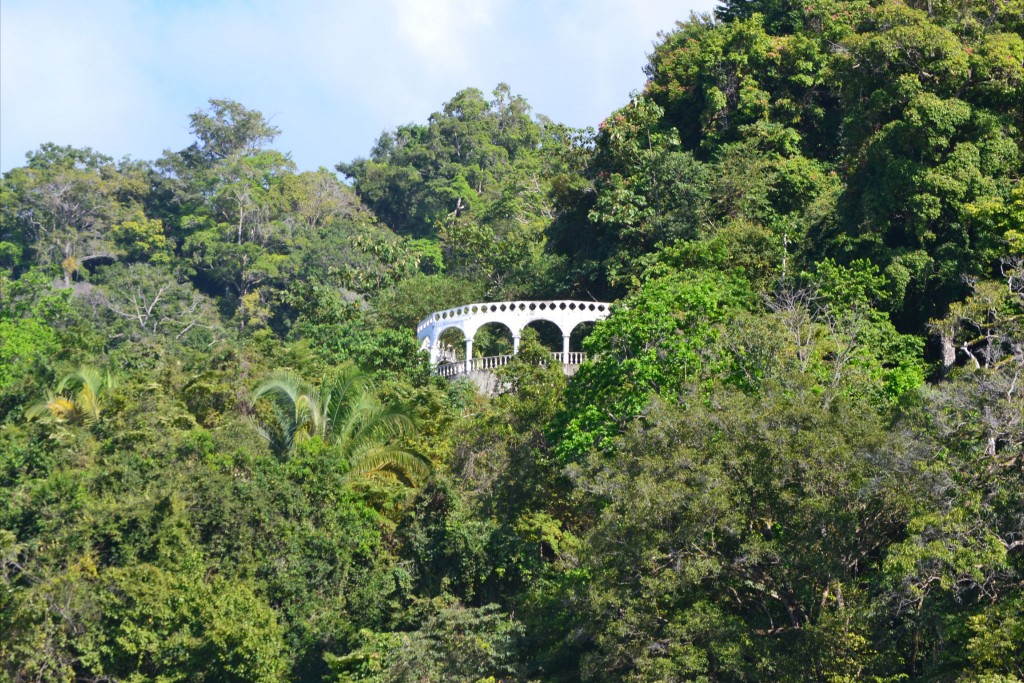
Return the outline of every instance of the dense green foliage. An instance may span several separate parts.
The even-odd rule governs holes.
[[[594,130],[572,130],[537,115],[507,87],[459,92],[427,121],[384,132],[367,157],[326,169],[300,172],[272,143],[279,132],[258,112],[224,99],[189,117],[196,143],[151,162],[111,159],[98,152],[46,143],[0,180],[0,669],[12,681],[932,681],[1004,683],[1024,680],[1024,7],[1020,1],[728,0],[714,16],[695,16],[660,37],[646,66],[647,86]],[[571,296],[615,300],[613,311],[581,343],[589,358],[570,379],[550,359],[544,328],[529,329],[491,397],[434,376],[413,332],[417,320],[434,310],[485,298]],[[503,350],[500,331],[483,329],[473,347]]]

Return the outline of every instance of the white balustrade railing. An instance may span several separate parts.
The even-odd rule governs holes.
[[[465,373],[465,363],[444,364],[437,366],[434,370],[435,374],[444,378],[450,378]]]
[[[503,366],[510,362],[513,357],[512,355],[501,355],[489,357],[474,358],[471,364],[471,369],[476,370],[488,370]]]
[[[569,352],[567,358],[564,358],[562,352],[552,352],[552,358],[564,365],[578,365],[582,363],[586,360],[586,353],[582,352]]]
[[[504,355],[472,358],[469,364],[469,371],[490,371],[508,364],[515,356],[508,354]],[[456,361],[451,363],[445,363],[438,366],[434,370],[437,375],[444,378],[451,378],[468,373],[466,361]],[[551,352],[552,360],[564,366],[578,366],[586,360],[586,352],[570,352],[566,360],[562,352]]]

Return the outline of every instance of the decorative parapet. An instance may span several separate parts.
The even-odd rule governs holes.
[[[421,320],[416,329],[423,350],[429,350],[432,364],[438,365],[440,358],[439,336],[447,329],[456,328],[462,331],[465,339],[467,361],[463,362],[463,372],[470,372],[472,368],[472,350],[473,338],[480,327],[492,323],[502,324],[509,329],[513,338],[513,353],[517,353],[522,330],[532,322],[543,320],[555,324],[563,334],[563,350],[561,355],[564,365],[570,365],[569,339],[573,329],[583,322],[593,322],[606,318],[610,313],[610,304],[603,302],[572,300],[556,300],[552,301],[515,301],[468,304],[432,313]]]

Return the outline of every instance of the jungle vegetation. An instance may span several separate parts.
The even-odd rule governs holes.
[[[534,112],[508,85],[459,91],[427,120],[384,132],[365,158],[303,171],[273,145],[279,131],[257,110],[216,98],[190,116],[194,144],[147,162],[46,142],[0,180],[0,667],[11,681],[376,681],[758,681],[1007,683],[1024,679],[1024,5],[1018,0],[728,0],[712,15],[692,16],[660,35],[646,65],[647,84],[593,130],[571,129]],[[529,335],[493,397],[435,377],[415,338],[414,323],[428,312],[476,300],[567,297],[616,301],[615,311],[582,341],[589,359],[570,380],[545,360],[545,330]],[[504,331],[487,328],[475,341],[481,354],[502,348]]]

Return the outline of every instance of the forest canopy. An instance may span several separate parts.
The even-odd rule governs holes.
[[[595,129],[572,129],[537,113],[508,85],[459,91],[426,120],[384,131],[365,158],[339,161],[335,169],[300,170],[274,143],[280,132],[261,112],[217,98],[187,117],[195,142],[149,162],[46,142],[0,180],[0,667],[12,681],[942,681],[1000,683],[1024,680],[1024,4],[1021,0],[728,0],[711,15],[694,15],[659,35],[643,69],[647,82]],[[571,378],[561,372],[545,329],[529,329],[490,396],[435,375],[415,336],[415,323],[429,312],[474,301],[559,298],[613,301],[612,313],[581,340],[586,359]],[[472,347],[483,356],[508,352],[505,330],[480,330]]]

